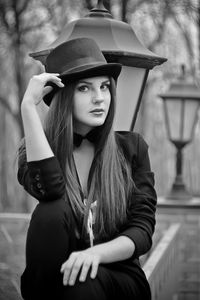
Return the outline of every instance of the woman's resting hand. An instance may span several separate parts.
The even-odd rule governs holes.
[[[61,272],[64,274],[63,277],[63,284],[66,285],[74,285],[78,275],[79,275],[79,281],[84,282],[86,279],[88,272],[90,272],[90,276],[93,280],[96,276],[98,271],[98,267],[100,262],[100,255],[96,254],[90,252],[91,247],[87,249],[82,251],[74,252],[72,252],[67,261],[63,264],[61,268]]]

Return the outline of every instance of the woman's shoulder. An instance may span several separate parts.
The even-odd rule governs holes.
[[[136,132],[128,131],[115,131],[115,135],[117,143],[123,151],[125,155],[129,157],[129,156],[134,157],[132,156],[137,156],[143,152],[146,152],[148,148],[148,145],[142,135]]]
[[[136,148],[143,145],[147,145],[147,144],[143,136],[140,134],[136,132],[130,131],[115,131],[115,135],[116,139],[120,144],[124,144],[129,145],[132,147],[136,147]]]
[[[123,140],[133,140],[133,139],[137,140],[139,135],[140,135],[139,133],[132,131],[115,131],[115,136],[120,139]]]

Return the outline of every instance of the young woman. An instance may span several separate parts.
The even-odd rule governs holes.
[[[19,161],[18,180],[30,194],[39,201],[32,215],[27,237],[26,250],[26,267],[21,279],[21,287],[22,295],[25,300],[56,299],[88,299],[123,299],[146,300],[151,299],[150,287],[139,263],[139,257],[147,252],[151,247],[155,223],[156,194],[154,188],[154,179],[150,167],[147,144],[140,135],[132,132],[113,132],[113,122],[116,103],[115,96],[115,87],[122,65],[115,63],[107,63],[99,48],[93,40],[88,38],[78,38],[66,42],[55,48],[48,56],[46,62],[46,73],[35,76],[30,80],[22,102],[21,109],[25,135],[25,140],[19,151]],[[49,108],[43,129],[36,107],[43,98]]]

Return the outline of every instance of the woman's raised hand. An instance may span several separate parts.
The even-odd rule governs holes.
[[[61,268],[61,272],[64,274],[63,277],[63,284],[66,285],[74,285],[77,278],[78,275],[79,277],[79,281],[84,282],[86,279],[88,272],[90,272],[90,276],[93,280],[96,277],[100,260],[100,256],[91,252],[90,251],[91,247],[87,249],[82,251],[74,252],[72,252],[67,261],[63,264]]]
[[[27,103],[37,105],[40,103],[45,95],[52,91],[53,88],[50,86],[45,86],[47,82],[51,82],[61,88],[65,86],[64,85],[61,80],[58,73],[43,73],[38,75],[34,75],[30,80],[27,88],[22,101],[22,104]]]

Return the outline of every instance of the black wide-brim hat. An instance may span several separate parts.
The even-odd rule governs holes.
[[[100,49],[94,40],[90,38],[77,38],[65,42],[53,49],[47,57],[45,67],[47,73],[59,73],[63,83],[66,84],[69,82],[75,81],[84,78],[99,76],[106,76],[113,77],[116,82],[121,71],[122,65],[118,63],[108,63]],[[44,96],[43,101],[49,106],[51,102],[54,95],[60,88],[54,84],[50,82],[46,83],[54,88],[51,92]]]

